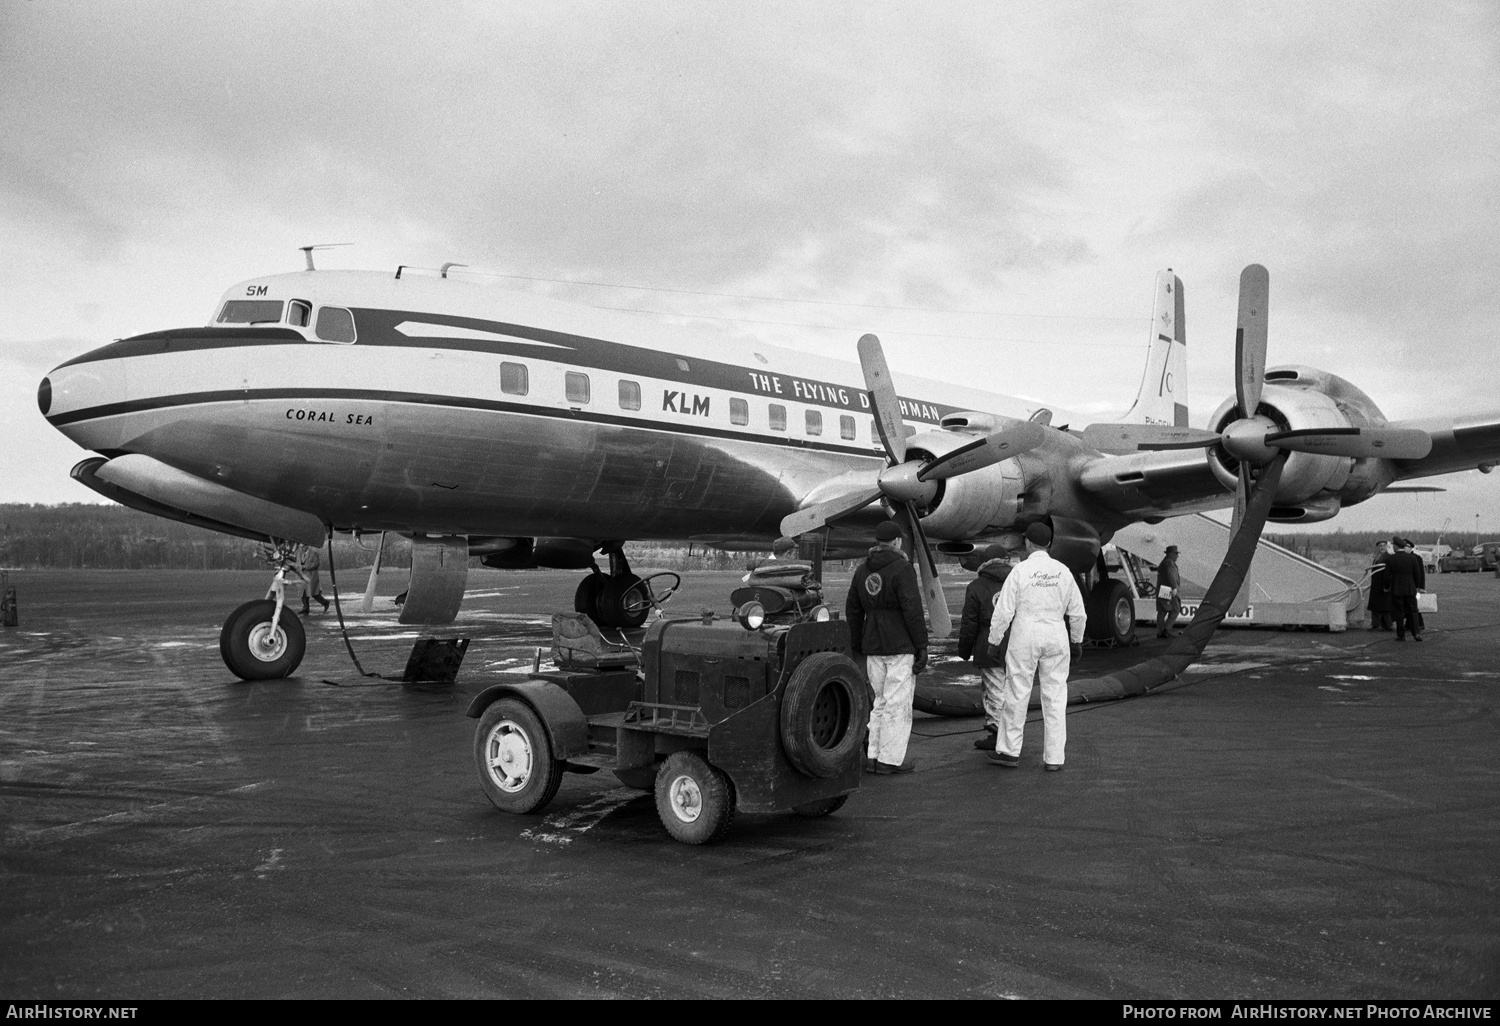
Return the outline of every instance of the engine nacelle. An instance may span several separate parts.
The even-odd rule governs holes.
[[[1274,422],[1282,430],[1376,426],[1385,424],[1385,419],[1371,399],[1347,381],[1329,373],[1302,366],[1280,366],[1268,370],[1258,413]],[[1307,507],[1309,517],[1347,483],[1355,461],[1351,458],[1294,452],[1287,459],[1274,500],[1276,507]],[[1210,468],[1228,490],[1237,487],[1239,460],[1217,447],[1209,451]],[[1233,397],[1221,403],[1209,420],[1209,428],[1218,432],[1235,419]]]
[[[1051,557],[1061,562],[1076,574],[1084,574],[1095,565],[1102,546],[1100,535],[1092,525],[1087,522],[1054,516],[1049,519],[1054,538],[1048,552]]]
[[[1022,470],[1015,459],[1007,459],[975,471],[937,482],[937,491],[921,521],[924,532],[935,539],[966,539],[1003,530],[1014,524],[1021,504],[1021,495],[1025,490]],[[940,457],[1000,427],[996,418],[989,418],[972,426],[980,430],[945,430],[918,434],[908,440],[908,459]],[[968,414],[976,419],[982,415]]]

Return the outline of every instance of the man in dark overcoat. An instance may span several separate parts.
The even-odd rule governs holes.
[[[1425,590],[1425,567],[1421,559],[1409,548],[1410,544],[1397,537],[1392,540],[1395,551],[1383,557],[1381,561],[1389,578],[1392,614],[1395,621],[1396,641],[1404,641],[1406,632],[1410,632],[1414,641],[1421,641],[1419,614],[1417,606],[1417,592]]]
[[[974,742],[975,748],[987,751],[995,751],[998,726],[1006,674],[1004,648],[992,657],[988,643],[989,629],[995,600],[1012,566],[1005,558],[993,558],[980,565],[976,578],[967,586],[962,613],[957,652],[962,660],[972,659],[981,676],[986,736]]]

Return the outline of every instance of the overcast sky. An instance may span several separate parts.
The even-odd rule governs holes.
[[[661,314],[721,335],[743,334],[851,360],[859,333],[877,331],[893,367],[1098,413],[1127,407],[1142,374],[1154,272],[1170,265],[1185,281],[1193,423],[1231,393],[1236,280],[1246,262],[1271,269],[1270,363],[1307,362],[1354,380],[1391,418],[1500,410],[1495,340],[1500,319],[1500,7],[1492,3],[1185,4],[923,3],[125,3],[0,1],[0,501],[93,501],[66,473],[84,454],[45,423],[34,405],[37,380],[56,363],[122,335],[206,323],[221,291],[242,278],[302,267],[301,244],[353,242],[319,255],[320,267],[379,268],[463,261],[503,286]],[[1443,497],[1381,497],[1338,517],[1329,527],[1459,526],[1500,532],[1500,475],[1439,478]]]

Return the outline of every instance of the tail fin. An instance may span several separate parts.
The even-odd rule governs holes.
[[[1144,375],[1134,404],[1121,420],[1126,423],[1149,423],[1183,427],[1188,426],[1188,404],[1186,386],[1186,345],[1183,283],[1169,268],[1157,275],[1151,339]]]

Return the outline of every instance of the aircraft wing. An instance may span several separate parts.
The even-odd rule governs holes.
[[[1092,500],[1131,518],[1166,516],[1223,508],[1233,503],[1233,494],[1222,485],[1210,469],[1206,452],[1200,448],[1188,450],[1164,450],[1098,457],[1084,464],[1078,476],[1078,486]]]
[[[1456,417],[1446,416],[1394,422],[1389,425],[1396,428],[1415,428],[1427,432],[1433,443],[1431,452],[1424,458],[1394,461],[1400,479],[1422,477],[1478,469],[1486,472],[1500,461],[1500,413]]]

